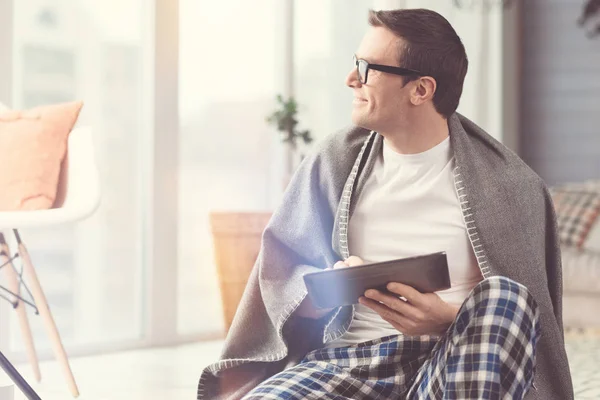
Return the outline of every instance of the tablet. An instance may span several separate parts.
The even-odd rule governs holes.
[[[375,263],[366,264],[359,266],[326,270],[305,274],[304,281],[314,306],[318,308],[330,308],[358,303],[358,299],[367,289],[375,289],[389,293],[386,288],[387,284],[391,282],[399,282],[411,286],[424,294],[447,289],[451,287],[446,252],[438,252],[430,254]]]

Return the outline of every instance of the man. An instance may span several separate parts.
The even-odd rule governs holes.
[[[221,360],[205,369],[199,383],[198,398],[365,399],[401,398],[520,399],[573,399],[573,395],[562,330],[562,298],[560,257],[553,207],[544,183],[515,155],[467,119],[456,114],[468,62],[462,42],[445,18],[429,10],[370,11],[370,28],[357,51],[346,83],[354,92],[352,119],[356,127],[328,138],[319,150],[302,164],[263,235],[262,248],[225,344]],[[447,251],[452,288],[438,293],[421,293],[401,283],[388,284],[389,293],[368,290],[357,305],[317,311],[308,300],[302,274],[324,268],[351,267],[358,264],[436,252]]]

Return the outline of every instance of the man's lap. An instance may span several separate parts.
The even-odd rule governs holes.
[[[245,399],[271,398],[280,399],[302,399],[332,398],[362,399],[400,397],[404,395],[408,387],[409,381],[417,372],[437,342],[433,337],[401,337],[396,335],[365,342],[352,347],[318,349],[308,354],[301,363],[277,374],[266,381],[254,390]]]
[[[513,390],[520,396],[527,390],[532,379],[534,358],[533,349],[540,331],[536,320],[537,306],[525,288],[505,278],[491,278],[480,283],[472,291],[460,310],[454,322],[442,337],[397,335],[378,339],[343,348],[322,348],[309,353],[302,362],[268,379],[247,395],[244,399],[315,399],[319,398],[352,399],[375,399],[415,397],[438,398],[442,392],[453,393],[457,398],[470,393],[476,398],[481,395],[483,388],[493,387],[495,392]],[[504,371],[503,374],[525,376],[523,383],[512,383],[497,388],[500,370],[513,360],[500,360],[496,358],[497,346],[517,346],[519,350],[517,357],[527,357],[514,373]],[[479,371],[484,371],[483,377],[476,387],[462,387],[460,382],[452,382],[461,376],[470,375],[476,376]],[[461,351],[459,357],[452,353],[459,344],[466,349],[483,342],[494,346],[488,346],[492,354],[479,350],[472,353]]]

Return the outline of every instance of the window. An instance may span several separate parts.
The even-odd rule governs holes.
[[[283,52],[279,50],[283,22],[280,17],[281,4],[278,0],[206,2],[182,0],[180,10],[180,89],[179,250],[178,331],[183,334],[194,333],[221,333],[223,328],[222,310],[209,223],[209,211],[252,211],[269,209],[271,200],[271,187],[276,186],[273,167],[273,154],[278,144],[276,135],[264,120],[275,105],[275,99],[282,78]]]
[[[319,140],[351,124],[351,118],[353,91],[345,85],[345,79],[352,67],[352,57],[358,47],[367,28],[368,10],[374,6],[371,1],[358,0],[336,1],[303,0],[295,2],[294,34],[295,60],[294,88],[299,104],[299,119],[302,126],[313,133],[315,140]]]
[[[145,44],[142,38],[142,27],[147,16],[146,3],[139,0],[117,1],[14,1],[13,84],[13,107],[29,108],[37,105],[82,99],[85,103],[78,124],[92,126],[102,185],[102,204],[91,218],[74,225],[41,230],[22,230],[21,234],[29,250],[65,346],[113,343],[138,339],[142,336],[141,210],[144,204],[141,200],[140,157],[146,138],[143,131],[144,114],[141,106],[145,88],[142,79],[142,58]],[[33,317],[30,321],[38,351],[50,346],[40,319]],[[16,313],[11,313],[11,350],[19,352],[23,347]]]

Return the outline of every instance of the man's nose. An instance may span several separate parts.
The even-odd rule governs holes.
[[[353,68],[347,75],[345,80],[345,84],[349,87],[352,88],[356,88],[361,86],[361,84],[357,76],[356,68]]]

